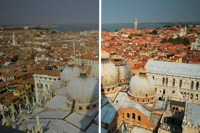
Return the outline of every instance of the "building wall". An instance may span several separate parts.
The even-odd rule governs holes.
[[[75,58],[75,60],[74,60],[76,65],[82,65],[82,62],[84,65],[91,66],[95,64],[98,63],[98,59],[96,62],[96,60],[82,59]]]
[[[133,127],[138,126],[140,127],[149,129],[154,130],[156,127],[152,125],[150,125],[148,124],[148,120],[149,118],[143,114],[138,110],[134,108],[128,108],[124,109],[124,117],[123,115],[124,119],[124,122],[129,124],[129,127]],[[132,118],[134,112],[135,116],[135,119]],[[127,115],[127,114],[129,113],[129,119]],[[140,116],[140,120],[139,121],[138,116]]]
[[[13,91],[13,95],[19,97],[20,103],[24,104],[25,106],[26,102],[26,97],[27,95],[30,101],[32,97],[32,93],[34,93],[32,90],[31,84],[24,84],[26,85],[22,86],[20,90],[15,90]]]
[[[147,72],[147,74],[153,78],[155,82],[155,88],[160,98],[164,98],[166,96],[170,96],[172,100],[183,101],[190,97],[192,102],[195,102],[200,103],[200,93],[199,95],[200,89],[200,77],[196,77],[179,75],[174,75],[165,73]]]
[[[35,91],[36,100],[38,103],[38,95],[40,90],[43,94],[44,96],[44,94],[48,94],[48,93],[50,89],[51,86],[52,88],[53,83],[60,80],[60,78],[58,77],[53,76],[43,75],[34,74]]]

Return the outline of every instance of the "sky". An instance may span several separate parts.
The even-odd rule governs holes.
[[[155,22],[200,22],[200,14],[199,16],[200,10],[200,0],[102,0],[102,24],[111,23],[133,23],[135,18],[136,17],[137,17],[138,23]]]
[[[99,22],[99,1],[97,0],[0,0],[0,24],[3,25],[10,25],[31,24],[70,24],[74,23],[79,24],[98,24]]]

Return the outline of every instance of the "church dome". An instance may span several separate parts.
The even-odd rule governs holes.
[[[97,63],[93,65],[91,70],[91,74],[94,78],[95,77],[96,80],[99,81],[99,63]]]
[[[109,56],[109,55],[106,51],[102,51],[101,58],[102,61],[101,66],[101,78],[102,88],[109,88],[116,87],[118,84],[118,74],[116,66],[112,62],[108,60]]]
[[[101,59],[108,59],[109,57],[109,53],[104,50],[101,52]]]
[[[72,79],[69,83],[67,87],[67,103],[72,104],[73,104],[73,100],[75,102],[75,106],[81,106],[82,109],[82,106],[85,106],[98,103],[99,99],[99,85],[96,79],[93,77],[89,75],[86,75],[86,71],[82,68],[79,76],[76,77]]]
[[[122,56],[118,55],[114,55],[113,57],[112,55],[112,59],[114,63],[117,68],[118,72],[119,80],[120,83],[124,82],[124,83],[128,81],[129,82],[131,75],[131,70],[129,66],[129,64],[128,64],[124,61]]]
[[[127,65],[128,64],[123,64],[125,65],[118,66],[119,78],[119,80],[124,79],[129,79],[130,81],[131,73],[131,72]]]
[[[137,98],[151,98],[155,97],[155,87],[154,80],[146,74],[146,72],[145,68],[141,68],[143,69],[140,69],[140,73],[139,74],[132,77],[130,81],[130,88],[128,92],[129,94],[130,95]]]
[[[79,76],[80,72],[80,69],[74,66],[74,63],[71,61],[69,61],[68,64],[61,73],[61,82],[62,84],[67,83],[69,83],[72,78]]]

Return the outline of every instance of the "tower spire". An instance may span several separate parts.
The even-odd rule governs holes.
[[[16,36],[14,32],[13,31],[12,41],[12,45],[15,46],[17,45]]]
[[[135,18],[134,29],[137,30],[137,17]]]

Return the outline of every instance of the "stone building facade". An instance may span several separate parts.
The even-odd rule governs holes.
[[[39,94],[46,98],[50,95],[49,93],[51,92],[53,83],[60,80],[59,76],[60,78],[60,76],[59,72],[56,71],[42,70],[37,72],[33,75],[34,79],[35,87],[35,92],[36,102],[40,101],[39,100]]]
[[[171,62],[157,61],[149,60],[146,65],[145,67],[147,70],[147,74],[153,78],[155,82],[155,88],[158,94],[160,99],[163,99],[169,96],[172,100],[179,101],[191,101],[195,103],[200,103],[200,93],[199,95],[200,89],[200,84],[199,86],[200,80],[200,65],[192,64],[188,64]]]

